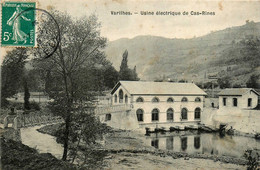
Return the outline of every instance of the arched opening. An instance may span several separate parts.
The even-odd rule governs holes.
[[[159,98],[155,97],[152,99],[152,102],[157,103],[159,102]]]
[[[143,121],[143,115],[144,111],[141,109],[137,109],[136,113],[138,121]]]
[[[181,119],[183,120],[187,120],[188,118],[188,110],[186,108],[182,108],[181,113]]]
[[[128,95],[125,95],[125,102],[127,105],[128,101]]]
[[[124,96],[123,98],[124,95],[122,90],[120,88],[119,95],[119,103],[123,103],[123,102]]]
[[[171,97],[167,99],[168,104],[169,103],[173,103],[174,102],[173,97],[172,99]]]
[[[181,101],[182,102],[188,102],[188,101],[187,97],[183,97]]]
[[[200,119],[201,115],[201,109],[200,108],[196,108],[194,114],[194,118],[196,119]]]
[[[195,98],[195,102],[201,102],[201,98],[197,97]]]
[[[172,108],[169,108],[167,111],[167,120],[169,121],[173,121],[173,114],[174,112]]]
[[[152,121],[159,121],[159,110],[157,109],[153,109],[152,112]]]
[[[114,99],[114,103],[117,103],[117,95],[115,93]]]
[[[136,102],[140,103],[138,102],[144,102],[143,98],[142,97],[138,97],[136,100]]]

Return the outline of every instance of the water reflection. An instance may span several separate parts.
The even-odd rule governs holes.
[[[151,144],[149,145],[158,149],[171,150],[177,152],[185,152],[191,154],[198,153],[220,155],[236,157],[242,157],[245,150],[247,149],[251,149],[255,148],[260,149],[260,141],[253,138],[249,138],[240,136],[229,136],[227,135],[223,137],[216,133],[206,133],[200,134],[196,132],[190,133],[192,132],[168,133],[164,134],[152,134],[148,137],[145,137],[145,141]]]

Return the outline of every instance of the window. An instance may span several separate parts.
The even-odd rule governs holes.
[[[167,137],[166,140],[166,149],[169,150],[173,150],[173,145],[174,141],[173,136],[169,136],[171,137]]]
[[[105,119],[105,121],[110,121],[111,119],[111,114],[106,114]]]
[[[123,97],[124,99],[123,95],[124,97],[123,92],[120,88],[119,95],[119,103],[123,103]]]
[[[196,119],[200,119],[201,111],[201,109],[200,108],[196,108],[195,111],[194,118]]]
[[[129,96],[125,95],[125,102],[127,105],[128,101],[128,97]]]
[[[172,103],[174,102],[173,97],[172,99],[171,97],[167,99],[167,102]]]
[[[248,107],[251,107],[252,105],[252,98],[248,98]]]
[[[152,102],[156,102],[155,103],[159,102],[159,99],[156,97],[155,96],[152,100]]]
[[[233,98],[233,106],[236,107],[237,107],[237,98]]]
[[[197,97],[196,99],[195,97],[195,102],[201,102],[201,98]]]
[[[199,149],[200,147],[200,136],[196,136],[195,138],[194,136],[194,147],[195,149]]]
[[[226,106],[226,100],[228,99],[224,98],[223,99],[223,106]]]
[[[159,147],[159,139],[153,139],[151,142],[151,146],[152,146],[158,149]]]
[[[158,121],[159,119],[159,110],[157,109],[153,109],[152,112],[152,121]]]
[[[142,109],[138,109],[136,112],[137,117],[138,121],[143,121],[143,110]]]
[[[185,97],[183,97],[181,101],[183,102],[187,102],[189,100]]]
[[[181,148],[184,152],[187,148],[188,142],[187,140],[187,137],[182,137],[181,140]]]
[[[172,121],[173,119],[173,109],[171,108],[170,107],[167,111],[167,119],[168,121]]]
[[[117,95],[115,95],[114,98],[114,103],[117,103]]]
[[[183,108],[181,111],[181,119],[183,120],[187,120],[188,116],[187,115],[188,112],[186,108]]]
[[[137,102],[144,102],[143,98],[142,97],[138,97],[136,101]]]

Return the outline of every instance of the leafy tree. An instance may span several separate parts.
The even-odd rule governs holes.
[[[135,81],[139,80],[138,76],[136,72],[136,65],[133,70],[128,67],[128,52],[126,49],[125,52],[123,54],[121,64],[120,66],[119,77],[120,80],[126,80]]]
[[[247,161],[247,170],[256,170],[259,168],[257,168],[259,165],[258,160],[259,162],[260,157],[259,153],[257,151],[253,150],[247,150],[245,151],[243,156],[247,159],[248,163]]]
[[[105,87],[109,87],[107,88],[111,89],[115,86],[119,79],[119,74],[117,70],[111,65],[113,64],[110,64],[106,66],[105,65],[104,70],[102,74],[104,77],[104,83]]]
[[[257,75],[253,74],[253,76],[252,74],[246,84],[247,87],[250,88],[255,88],[260,89],[260,86],[257,81],[259,80],[259,75]]]
[[[28,58],[27,49],[25,48],[16,48],[15,50],[9,51],[5,57],[1,67],[1,103],[4,107],[7,102],[6,98],[11,97],[17,93],[22,86],[22,80],[24,73],[25,60]]]
[[[91,104],[92,99],[91,88],[94,86],[91,84],[93,79],[92,75],[88,73],[89,68],[97,67],[99,65],[103,66],[106,62],[105,56],[103,49],[106,44],[106,39],[100,36],[100,24],[97,20],[97,17],[93,15],[88,17],[84,17],[76,20],[71,18],[68,14],[55,11],[52,14],[56,20],[59,26],[61,40],[57,50],[51,57],[44,59],[42,58],[46,55],[46,51],[50,51],[53,47],[53,43],[56,44],[58,40],[56,38],[58,33],[57,28],[52,19],[49,18],[39,26],[38,42],[38,48],[34,50],[35,57],[35,64],[42,74],[46,76],[51,74],[51,78],[55,79],[53,83],[49,80],[48,84],[55,84],[54,88],[47,89],[54,99],[54,103],[50,106],[57,109],[53,109],[54,113],[63,117],[65,121],[65,128],[63,132],[64,137],[63,138],[64,150],[62,159],[66,160],[67,158],[71,135],[73,135],[72,126],[77,121],[73,119],[73,116],[78,113],[77,107],[79,103],[87,103],[88,100]],[[86,124],[84,125],[88,127],[92,125]]]
[[[217,80],[218,84],[221,89],[226,88],[230,88],[231,87],[230,78],[231,77],[226,76],[222,78],[220,78]]]
[[[29,110],[30,110],[30,102],[29,101],[30,95],[27,83],[27,81],[28,80],[24,79],[24,109]]]

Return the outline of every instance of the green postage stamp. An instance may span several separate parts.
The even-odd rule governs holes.
[[[34,47],[35,45],[35,10],[34,10],[36,3],[34,2],[3,2],[1,6],[2,8],[2,25],[1,42],[2,46],[15,46]]]

